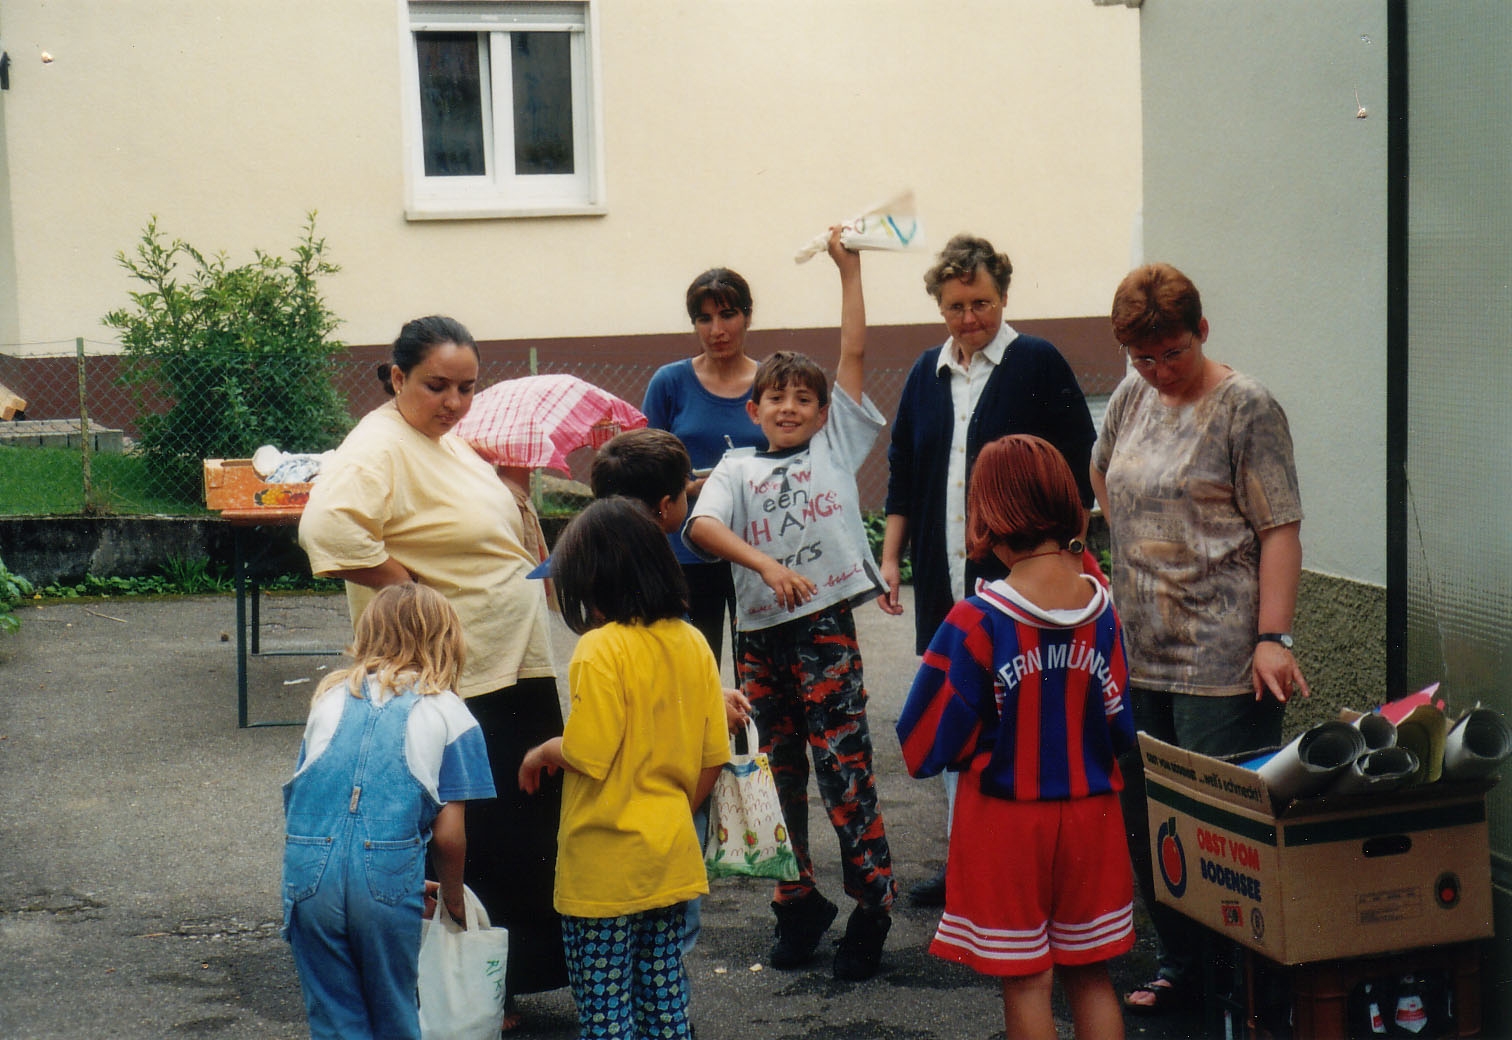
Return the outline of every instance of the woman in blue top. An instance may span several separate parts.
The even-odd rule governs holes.
[[[685,444],[694,469],[688,488],[689,499],[697,497],[709,473],[728,447],[753,447],[765,451],[766,438],[745,411],[758,363],[744,351],[754,301],[748,284],[740,274],[726,268],[713,268],[696,277],[686,292],[686,307],[702,348],[699,356],[670,363],[657,370],[648,386],[642,408],[651,426],[672,432]],[[705,637],[718,662],[721,658],[726,616],[734,617],[734,587],[729,563],[701,561],[675,535],[670,540],[689,586],[689,620]]]

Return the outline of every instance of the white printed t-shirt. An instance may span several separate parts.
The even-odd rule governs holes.
[[[727,451],[707,481],[688,520],[705,515],[721,522],[752,546],[817,584],[817,594],[797,613],[780,607],[773,592],[755,571],[739,566],[733,568],[738,611],[737,626],[742,632],[770,628],[838,604],[865,600],[885,590],[864,530],[855,475],[887,421],[865,394],[859,405],[837,386],[832,394],[827,421],[806,446],[780,453],[758,453],[753,447]],[[683,542],[703,559],[719,560],[688,540],[685,524]]]

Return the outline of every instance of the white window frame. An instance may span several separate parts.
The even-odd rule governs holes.
[[[401,66],[406,218],[411,221],[605,214],[597,0],[400,0]],[[433,177],[425,174],[416,35],[422,31],[472,32],[487,34],[480,50],[481,68],[487,80],[483,100],[486,175],[467,177]],[[574,154],[575,173],[563,175],[516,175],[513,171],[513,116],[510,37],[516,31],[564,31],[570,33]]]

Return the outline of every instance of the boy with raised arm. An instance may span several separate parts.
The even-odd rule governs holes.
[[[842,247],[835,227],[828,249],[840,272],[842,291],[841,345],[832,403],[825,373],[805,355],[781,351],[760,364],[747,411],[768,438],[769,450],[740,449],[728,451],[709,478],[683,533],[685,544],[707,558],[734,562],[737,606],[736,668],[771,764],[799,869],[797,880],[779,883],[775,892],[776,940],[769,957],[772,967],[792,969],[809,961],[838,909],[818,892],[809,855],[806,746],[812,753],[819,791],[839,841],[845,890],[857,902],[833,962],[834,977],[855,981],[872,977],[879,967],[896,889],[874,779],[862,665],[850,607],[876,595],[883,587],[864,532],[855,475],[886,421],[863,392],[865,313],[858,255]]]

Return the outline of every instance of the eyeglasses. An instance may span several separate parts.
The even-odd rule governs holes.
[[[968,304],[957,303],[940,308],[940,313],[949,321],[957,321],[963,318],[968,312],[974,317],[980,318],[1001,304],[990,300],[980,299]]]
[[[1125,346],[1125,351],[1132,366],[1138,371],[1145,372],[1152,370],[1157,365],[1172,365],[1178,362],[1192,349],[1193,344],[1190,339],[1185,346],[1167,351],[1157,357],[1150,355],[1135,355]]]

